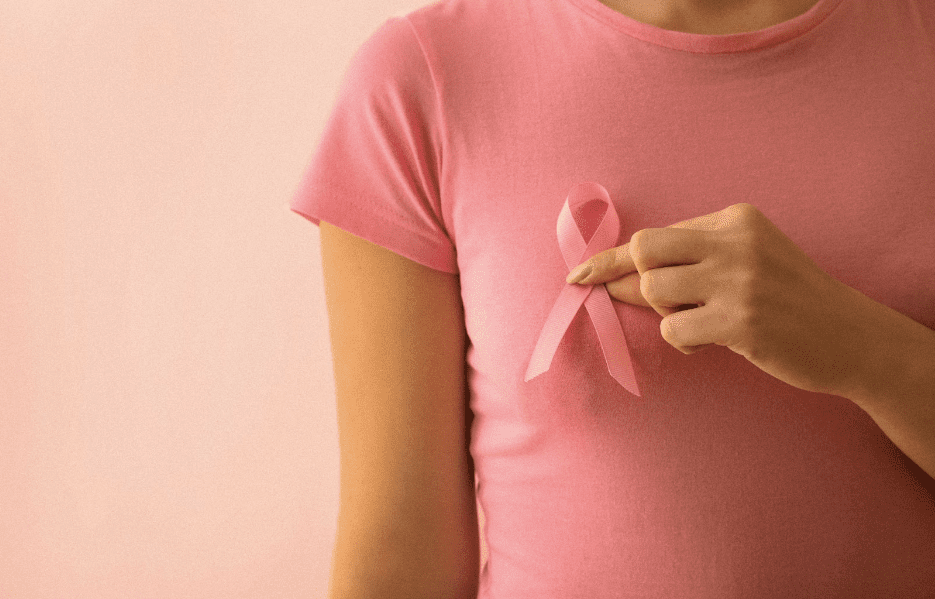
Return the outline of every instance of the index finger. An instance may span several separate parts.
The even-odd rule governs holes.
[[[565,280],[570,283],[574,281],[572,274],[577,274],[576,271],[583,266],[590,265],[590,272],[577,283],[584,284],[595,284],[617,279],[631,272],[638,271],[629,253],[629,241],[628,243],[605,250],[594,255],[573,270]]]

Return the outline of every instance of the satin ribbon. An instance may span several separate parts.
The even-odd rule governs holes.
[[[595,327],[608,369],[612,377],[629,392],[637,396],[641,396],[636,380],[628,348],[622,328],[604,284],[596,285],[569,284],[565,283],[548,316],[538,339],[525,375],[526,382],[548,370],[558,346],[571,322],[583,303]],[[572,188],[560,212],[557,223],[558,244],[569,271],[592,256],[614,246],[620,231],[619,217],[606,189],[598,183],[584,182]],[[585,241],[581,231],[570,210],[596,199],[601,201],[608,206],[600,223],[589,242]]]

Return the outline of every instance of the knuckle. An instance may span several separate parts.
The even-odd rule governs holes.
[[[653,282],[654,273],[651,270],[640,275],[640,291],[643,296],[648,302],[652,302],[656,299],[654,295],[655,288]]]
[[[744,202],[731,205],[728,209],[734,214],[743,219],[747,219],[752,217],[759,213],[758,209],[754,205]]]
[[[630,239],[629,244],[630,255],[633,256],[637,255],[641,246],[645,232],[643,229],[637,231],[632,235]]]
[[[642,296],[648,301],[653,302],[650,283],[649,279],[650,277],[650,273],[644,273],[640,278],[640,291]]]
[[[607,261],[605,256],[603,253],[599,253],[590,258],[587,262],[591,265],[591,276],[598,275],[605,270]]]
[[[764,239],[769,234],[769,221],[756,207],[749,204],[742,204],[746,207],[739,212],[739,221],[744,230],[749,234],[750,241],[755,243]]]
[[[748,203],[740,203],[729,206],[725,211],[728,228],[740,230],[747,241],[752,241],[758,230],[763,215],[756,207]]]
[[[647,232],[644,230],[638,230],[632,235],[628,244],[628,249],[629,255],[634,264],[641,268],[642,265],[641,257],[643,250],[643,244],[645,241],[644,237]]]

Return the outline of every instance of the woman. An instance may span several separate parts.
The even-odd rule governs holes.
[[[358,50],[292,209],[320,226],[337,395],[341,451],[341,502],[331,597],[632,598],[929,597],[935,585],[935,284],[935,4],[921,0],[768,0],[762,2],[661,0],[443,0],[385,22]],[[476,501],[483,509],[489,558],[480,572]],[[570,269],[590,264],[590,278],[567,282]]]

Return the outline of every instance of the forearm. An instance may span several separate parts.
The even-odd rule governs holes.
[[[864,359],[863,366],[851,389],[842,395],[863,409],[900,450],[931,476],[935,477],[935,331],[888,307],[860,294],[868,308],[856,329],[859,340],[857,344]]]

